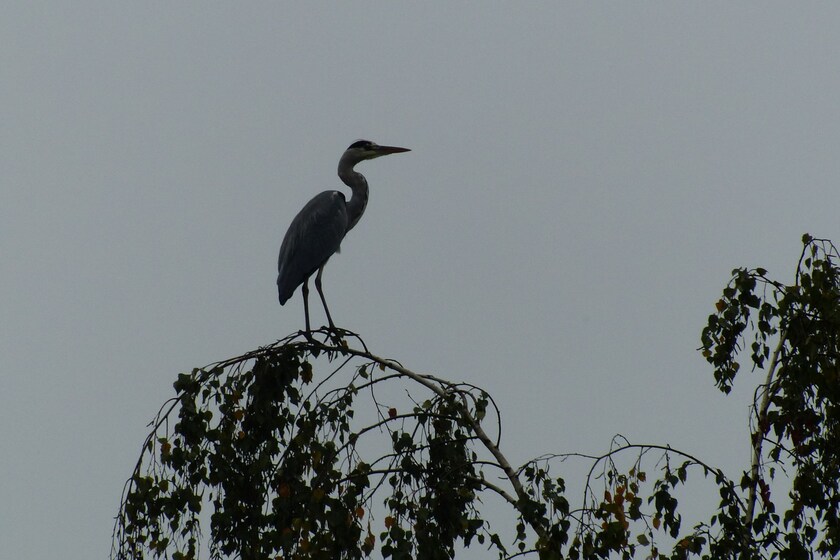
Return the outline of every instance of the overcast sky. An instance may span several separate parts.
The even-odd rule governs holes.
[[[763,266],[781,281],[791,281],[803,232],[838,240],[840,191],[840,5],[784,3],[353,3],[44,2],[7,3],[0,19],[0,283],[0,430],[0,554],[5,558],[104,558],[121,489],[135,462],[148,421],[171,392],[176,373],[255,349],[304,326],[299,292],[282,308],[275,293],[276,254],[288,223],[311,196],[327,188],[342,188],[334,170],[341,152],[358,137],[412,148],[412,152],[360,164],[372,188],[367,212],[327,268],[323,282],[337,325],[360,332],[375,353],[395,357],[414,370],[481,385],[494,395],[505,417],[504,446],[515,463],[546,452],[603,451],[617,431],[634,441],[678,445],[737,476],[748,461],[747,404],[760,375],[745,376],[731,398],[721,397],[697,348],[705,320],[734,266]],[[320,306],[313,304],[313,321],[323,324]]]

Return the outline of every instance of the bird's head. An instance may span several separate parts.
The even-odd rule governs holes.
[[[345,152],[343,157],[347,157],[357,162],[377,158],[386,155],[410,151],[406,148],[391,146],[382,146],[367,140],[357,140],[349,146]]]

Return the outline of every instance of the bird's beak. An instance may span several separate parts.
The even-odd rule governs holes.
[[[378,145],[374,150],[380,155],[387,155],[397,153],[407,152],[411,150],[409,149],[400,147],[390,146],[384,146]]]

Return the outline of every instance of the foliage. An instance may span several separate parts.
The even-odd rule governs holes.
[[[807,238],[792,286],[768,279],[765,269],[736,269],[702,334],[702,353],[712,366],[716,385],[728,395],[747,353],[753,370],[766,370],[766,380],[756,391],[753,422],[753,462],[737,482],[694,456],[665,445],[637,445],[617,435],[607,453],[597,456],[572,453],[540,456],[515,469],[501,450],[500,413],[490,395],[478,387],[413,372],[397,362],[371,354],[357,334],[323,332],[325,343],[300,333],[245,355],[177,376],[175,394],[157,413],[131,478],[126,482],[114,530],[112,558],[274,558],[321,559],[366,557],[452,559],[461,547],[485,547],[502,559],[532,555],[541,558],[830,558],[840,554],[838,508],[840,371],[837,346],[840,335],[840,278],[836,250],[828,241]],[[693,472],[720,495],[719,508],[705,521],[685,531],[678,499]],[[553,464],[576,457],[591,463],[580,504],[571,509],[564,479],[551,475]],[[497,533],[487,519],[492,495],[510,508],[510,526]],[[789,479],[789,502],[773,498],[780,486]]]
[[[369,555],[378,542],[383,555],[394,558],[451,558],[457,540],[469,546],[473,539],[501,548],[500,537],[487,531],[476,509],[477,494],[489,485],[482,470],[493,462],[479,460],[473,442],[489,438],[478,425],[489,411],[499,416],[488,394],[472,386],[453,384],[428,375],[419,376],[394,363],[342,345],[328,346],[309,340],[288,339],[238,358],[180,375],[174,386],[179,395],[167,402],[157,415],[132,479],[127,482],[115,531],[115,558],[170,556],[177,559],[198,558],[201,548],[202,512],[210,508],[210,557],[273,558],[358,558]],[[409,377],[428,393],[406,410],[380,404],[378,395],[382,385]],[[389,487],[384,517],[378,525],[373,522],[374,497],[385,485]],[[316,383],[313,366],[318,355],[341,363]],[[364,398],[374,413],[361,424],[354,420]],[[374,435],[387,435],[389,449],[372,447],[365,442]],[[362,357],[360,363],[349,365],[354,357]]]
[[[740,486],[748,492],[744,523],[746,533],[753,541],[748,547],[751,556],[758,557],[763,549],[775,549],[779,558],[837,557],[840,553],[840,362],[840,275],[837,250],[831,242],[805,235],[794,284],[788,285],[769,279],[765,269],[737,269],[702,334],[703,355],[713,365],[716,385],[727,394],[741,369],[741,351],[749,341],[749,357],[753,369],[767,370],[766,381],[757,389],[752,424],[753,462],[750,470],[744,473]],[[771,482],[781,474],[790,479],[790,507],[780,516],[771,497]]]

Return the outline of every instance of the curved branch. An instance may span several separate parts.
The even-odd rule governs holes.
[[[441,386],[452,389],[457,385],[450,382],[429,374],[419,374],[403,366],[394,360],[387,359],[365,351],[361,351],[347,347],[328,346],[318,343],[314,343],[318,346],[322,346],[324,350],[353,355],[368,359],[384,367],[402,374],[427,388],[440,397],[445,399],[449,394]],[[507,458],[480,425],[479,421],[470,414],[465,398],[461,391],[457,391],[461,397],[462,403],[458,408],[463,418],[484,446],[491,454],[505,474],[514,490],[517,497],[517,503],[526,503],[531,500],[529,496]],[[547,537],[546,527],[532,520],[528,520],[530,524],[540,537]]]
[[[666,453],[672,453],[681,456],[713,473],[722,480],[728,480],[721,469],[711,467],[696,457],[690,454],[671,447],[666,445],[650,444],[630,444],[628,443],[599,456],[592,456],[579,453],[573,453],[557,455],[555,457],[565,458],[566,457],[581,457],[593,460],[593,464],[587,475],[584,490],[584,504],[586,501],[586,493],[590,491],[592,474],[599,463],[604,460],[629,449],[639,449],[643,453],[650,450],[660,450]],[[735,495],[736,499],[740,502],[739,498]]]

